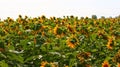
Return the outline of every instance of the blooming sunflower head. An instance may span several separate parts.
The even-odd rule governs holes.
[[[58,27],[60,26],[56,25],[53,30],[53,33],[58,36],[63,37],[66,31],[67,30],[63,27]]]
[[[42,61],[41,63],[41,67],[45,67],[48,63],[47,61]]]
[[[67,43],[68,47],[73,48],[75,48],[75,44],[74,44],[69,41],[67,41]]]
[[[67,29],[70,31],[68,32],[75,33],[75,29],[72,27],[70,23],[68,24],[67,25]]]
[[[110,67],[110,65],[108,61],[106,60],[102,63],[102,67]]]
[[[68,37],[67,44],[70,48],[75,48],[75,46],[76,46],[78,42],[77,38],[76,38],[73,36],[69,38]]]
[[[111,44],[108,42],[108,44],[106,45],[108,49],[112,49],[113,48]]]
[[[118,62],[117,67],[120,67],[120,63],[119,64]]]
[[[68,47],[73,48],[75,48],[75,44],[70,41],[70,39],[68,39],[67,42]]]

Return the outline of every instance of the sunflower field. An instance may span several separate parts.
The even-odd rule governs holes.
[[[79,18],[74,16],[63,16],[63,18],[59,17],[60,18],[54,17],[46,18],[44,15],[37,17],[32,18],[27,16],[23,17],[20,14],[17,19],[13,19],[9,17],[7,19],[1,20],[0,21],[0,67],[120,67],[120,16],[113,18],[111,17],[107,18],[103,17],[99,18],[95,15],[94,14],[91,18],[87,17],[83,17]]]

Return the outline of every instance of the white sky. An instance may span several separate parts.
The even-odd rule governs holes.
[[[98,16],[98,17],[103,16],[108,17],[112,16],[112,17],[120,15],[120,0],[0,0],[0,18],[4,19],[8,17],[8,16],[13,18],[17,18],[20,13],[23,16],[27,15],[28,16],[33,17],[37,17],[43,15],[45,15],[47,17],[53,16],[60,17],[65,16],[69,15],[68,16],[72,15],[81,17],[82,16],[87,17],[85,16],[92,17],[90,16],[94,14]]]

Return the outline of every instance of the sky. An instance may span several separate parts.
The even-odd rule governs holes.
[[[24,15],[26,15],[30,17],[37,17],[43,15],[45,15],[47,17],[56,16],[54,17],[59,17],[68,16],[72,15],[80,17],[87,17],[85,16],[91,17],[91,15],[97,15],[99,17],[103,16],[108,17],[114,17],[120,15],[120,0],[0,0],[0,18],[2,19],[6,19],[8,17],[14,18],[14,19],[18,17],[18,15],[26,16]]]

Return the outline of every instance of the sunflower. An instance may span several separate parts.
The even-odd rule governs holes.
[[[89,52],[82,52],[78,53],[76,57],[77,57],[77,60],[78,58],[80,62],[83,63],[87,60],[89,60],[89,59],[91,55],[91,53]],[[90,67],[90,65],[88,64],[85,65],[86,67]]]
[[[119,64],[118,62],[117,67],[120,67],[120,63]]]
[[[112,62],[120,63],[120,50],[118,50],[118,51],[115,55],[112,60],[114,61]],[[119,65],[120,65],[120,64],[119,63]]]
[[[74,33],[75,33],[75,32],[74,28],[70,25],[70,22],[67,26],[67,30],[68,28],[69,32]]]
[[[77,57],[81,63],[84,63],[85,62],[85,58],[80,54],[82,53],[78,54],[77,53]]]
[[[108,49],[112,49],[111,43],[109,42],[108,41],[107,47]]]
[[[78,41],[76,37],[74,36],[76,35],[73,35],[67,39],[67,45],[71,48],[75,48],[76,44],[77,46]]]
[[[39,20],[40,23],[43,23],[44,21],[41,17]]]
[[[56,63],[52,62],[48,63],[52,66],[50,67],[58,67],[58,65]]]
[[[74,44],[68,40],[67,43],[68,47],[73,48],[75,48],[75,44]]]
[[[47,61],[43,61],[42,60],[41,65],[40,67],[45,67],[46,63],[47,64],[49,63]]]
[[[56,34],[57,34],[58,26],[57,24],[53,30],[53,33]]]
[[[46,35],[45,34],[44,30],[42,33],[42,36]]]
[[[3,31],[4,31],[6,35],[8,33],[8,31],[4,29]]]
[[[65,67],[69,67],[67,64]]]
[[[113,39],[111,38],[109,38],[108,41],[107,45],[106,45],[108,49],[112,49],[113,44],[111,43],[113,43]]]
[[[91,65],[90,64],[86,64],[85,67],[91,67]]]
[[[110,67],[110,65],[108,61],[106,60],[102,63],[102,67]]]
[[[0,26],[3,27],[4,25],[4,23],[0,23]]]
[[[18,35],[22,35],[22,31],[18,31]]]

